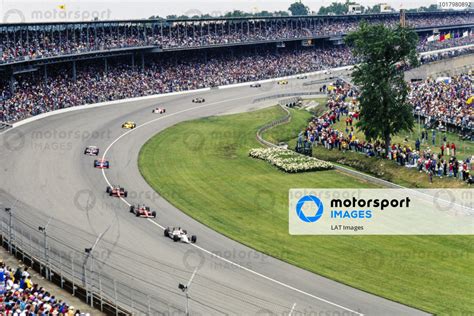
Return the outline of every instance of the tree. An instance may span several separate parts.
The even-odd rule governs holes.
[[[305,16],[309,14],[309,8],[302,3],[301,1],[297,1],[297,2],[292,3],[288,9],[291,13],[293,16],[297,16],[301,15]]]
[[[404,71],[403,66],[409,64],[415,67],[418,63],[416,49],[418,41],[418,36],[413,30],[399,26],[395,28],[388,28],[381,24],[372,26],[363,21],[358,30],[348,35],[345,39],[347,45],[351,47],[353,53],[361,62],[355,67],[352,75],[354,83],[360,90],[360,119],[357,125],[364,133],[368,141],[380,139],[384,140],[386,153],[389,152],[392,136],[402,131],[411,131],[414,125],[414,118],[412,108],[407,100],[408,92],[408,86],[404,79]]]

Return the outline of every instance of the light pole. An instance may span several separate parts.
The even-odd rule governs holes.
[[[112,223],[100,234],[99,234],[92,247],[88,248],[85,248],[86,257],[85,257],[82,268],[83,272],[83,284],[86,288],[86,297],[87,295],[87,286],[86,271],[86,267],[89,257],[93,257],[92,253],[102,238],[110,228],[111,227],[113,223]],[[91,307],[93,307],[93,301],[92,288],[93,286],[91,282],[91,289],[90,293],[91,297]],[[90,270],[91,274],[91,278],[92,280],[93,268],[93,261],[91,261],[91,268]]]
[[[50,218],[47,223],[44,227],[40,226],[39,225],[38,230],[43,233],[44,241],[44,250],[45,268],[45,275],[46,279],[50,280],[49,261],[48,249],[47,244],[47,228],[49,225],[52,218]]]
[[[294,310],[296,306],[296,303],[294,303],[288,315],[288,316],[292,316]]]
[[[13,252],[12,245],[12,213],[11,208],[6,207],[5,210],[9,215],[9,252],[11,253]]]
[[[188,291],[190,286],[197,271],[197,269],[196,267],[190,279],[186,285],[185,285],[181,283],[178,286],[178,288],[182,290],[185,294],[186,304],[185,315],[188,316],[189,316],[189,307],[188,302],[189,298]]]

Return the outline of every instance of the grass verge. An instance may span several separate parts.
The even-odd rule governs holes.
[[[334,170],[299,174],[285,174],[265,162],[247,157],[249,149],[260,146],[255,139],[255,133],[260,126],[282,116],[283,112],[278,106],[267,109],[249,113],[220,117],[213,117],[181,123],[162,132],[151,139],[142,148],[139,159],[140,171],[151,186],[174,205],[200,222],[229,237],[258,250],[308,270],[375,294],[438,314],[465,314],[474,310],[474,262],[474,236],[289,236],[288,231],[288,189],[297,187],[332,188],[365,188],[373,185]],[[267,132],[264,137],[281,141],[281,135],[301,130],[307,121],[305,112],[294,112],[294,119],[289,123]]]

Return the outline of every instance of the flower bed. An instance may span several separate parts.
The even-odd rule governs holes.
[[[281,170],[290,173],[325,170],[333,169],[333,164],[315,158],[302,155],[290,150],[277,147],[272,147],[270,148],[263,148],[251,149],[249,153],[250,157],[267,161]]]

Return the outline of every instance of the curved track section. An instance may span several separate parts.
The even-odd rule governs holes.
[[[156,194],[143,179],[137,168],[137,159],[141,146],[153,135],[177,123],[202,117],[250,110],[271,105],[275,102],[251,104],[253,99],[286,91],[304,90],[301,80],[291,80],[287,87],[267,83],[259,89],[244,87],[187,95],[160,98],[156,101],[138,101],[51,116],[13,129],[2,135],[0,200],[3,207],[13,205],[15,220],[21,222],[15,232],[18,239],[25,235],[25,224],[32,229],[49,221],[48,234],[51,260],[55,259],[74,274],[86,278],[85,282],[111,299],[112,294],[117,291],[123,305],[132,305],[136,313],[155,314],[167,312],[183,313],[185,307],[185,296],[178,288],[179,282],[185,285],[196,267],[197,273],[189,290],[189,307],[191,314],[212,315],[287,315],[291,311],[307,314],[328,315],[415,315],[421,312],[316,275],[250,249],[213,231],[187,216]],[[180,226],[198,236],[198,244],[192,245],[175,243],[163,236],[164,226]],[[111,169],[102,172],[93,168],[93,158],[84,156],[83,151],[87,145],[98,145],[111,164]],[[137,218],[128,212],[128,204],[146,203],[158,212],[158,218],[148,220]],[[126,200],[109,197],[104,191],[108,183],[120,184],[130,192]],[[81,250],[92,245],[101,233],[105,234],[86,263]],[[185,139],[175,139],[185,146],[198,146],[199,131]],[[162,116],[151,115],[151,109],[158,104],[166,105],[167,113]],[[125,120],[134,120],[139,126],[136,130],[125,131],[120,128]],[[207,98],[205,104],[194,104],[190,100],[197,95]],[[85,273],[76,272],[85,266]]]

